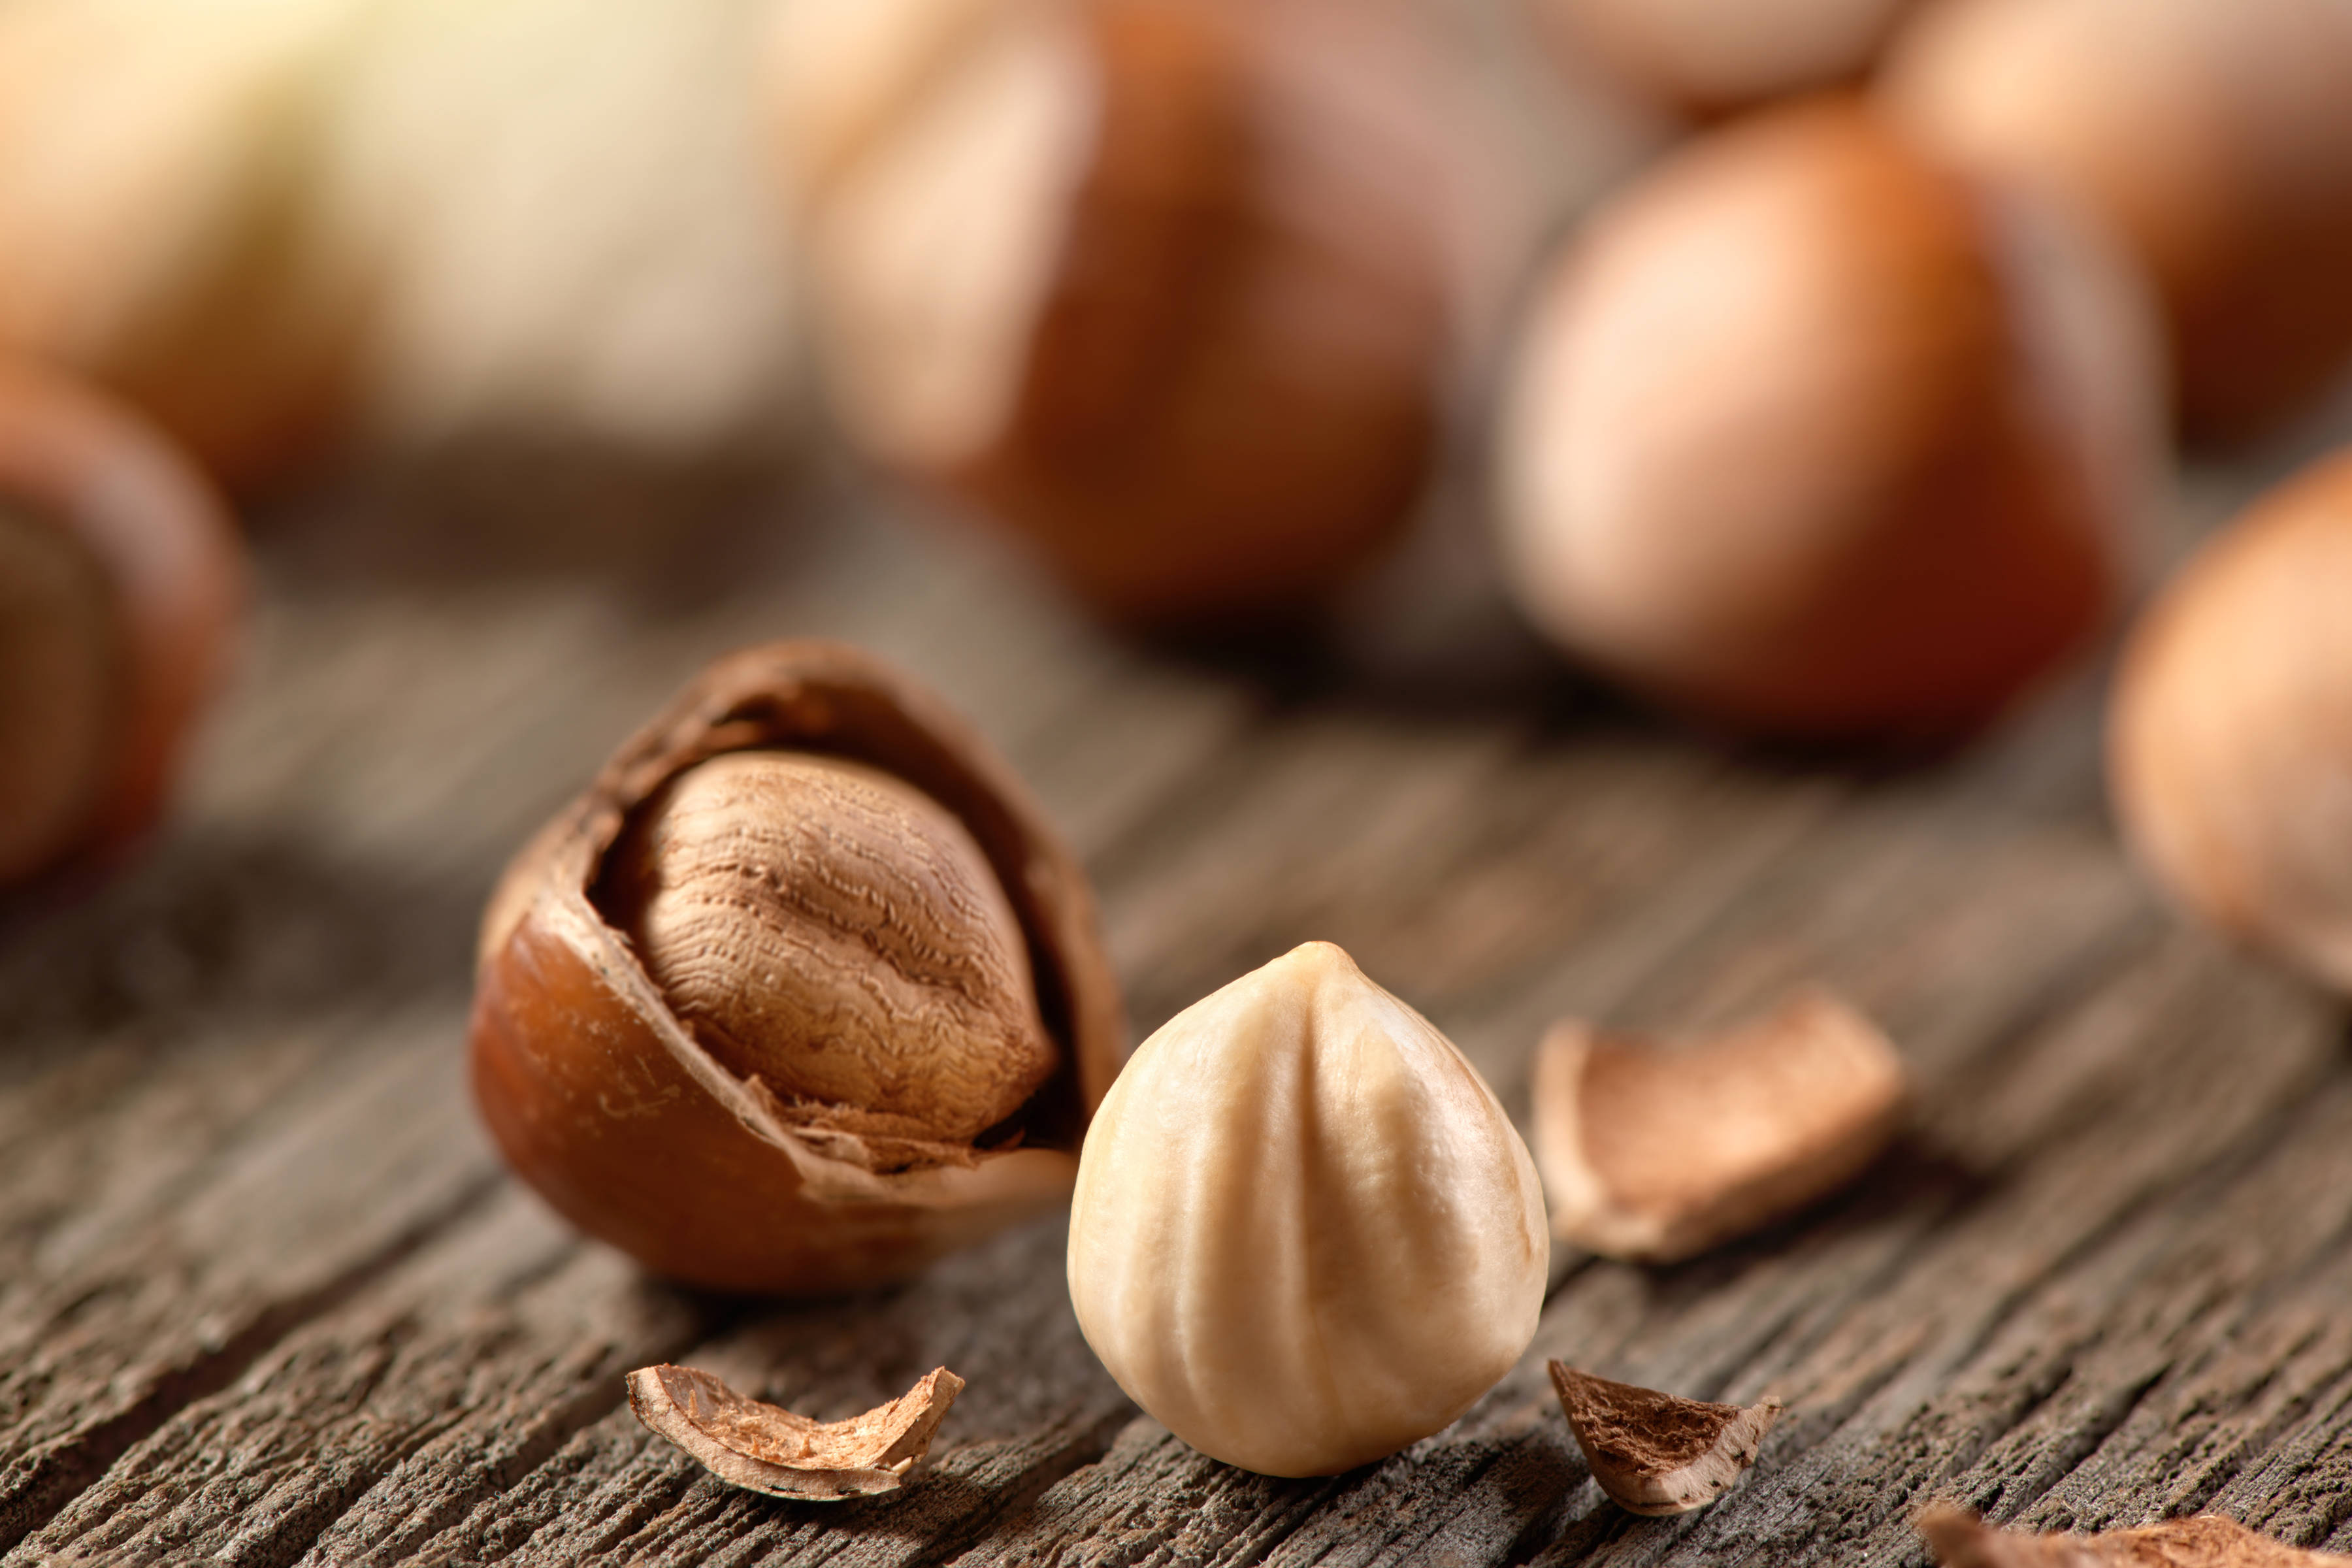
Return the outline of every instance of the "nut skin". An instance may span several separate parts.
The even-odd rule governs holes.
[[[1930,164],[1863,103],[1838,97],[1769,111],[1694,142],[1595,216],[1542,291],[1497,433],[1502,538],[1511,588],[1531,619],[1564,648],[1675,706],[1736,728],[1802,738],[1941,742],[1986,723],[2099,627],[2130,555],[2139,503],[2161,474],[2152,329],[2125,272],[2059,213],[1996,201]]]
[[[1550,1255],[1538,1177],[1524,1144],[1475,1069],[1427,1021],[1366,978],[1339,947],[1310,942],[1193,1005],[1141,1045],[1101,1108],[1087,1138],[1071,1216],[1068,1268],[1073,1305],[1088,1342],[1130,1398],[1210,1457],[1273,1476],[1333,1474],[1379,1458],[1451,1423],[1513,1366],[1536,1331]]]
[[[733,752],[679,773],[631,817],[593,897],[610,922],[622,931],[676,1015],[729,1070],[803,1103],[824,1123],[865,1135],[967,1145],[1019,1110],[1052,1072],[1056,1054],[1040,1022],[1018,921],[979,847],[943,807],[886,774],[851,763],[790,752]]]
[[[1885,101],[1930,146],[1987,178],[2047,188],[2107,224],[2153,277],[2172,339],[2179,420],[2190,438],[2228,443],[2257,437],[2314,405],[2352,361],[2352,13],[2329,0],[1948,0],[1927,9],[1894,47],[1878,89]]]
[[[226,670],[243,600],[243,552],[225,507],[209,485],[166,440],[133,414],[64,375],[24,363],[0,362],[0,526],[26,531],[33,546],[76,562],[84,588],[57,612],[70,623],[71,668],[44,678],[100,696],[101,722],[69,714],[81,738],[68,742],[56,731],[0,735],[0,766],[54,766],[43,753],[60,742],[83,755],[69,784],[42,790],[47,808],[13,820],[0,833],[0,882],[35,875],[79,855],[103,858],[124,850],[162,812],[189,731]]]
[[[929,694],[870,656],[843,645],[789,641],[747,649],[714,662],[611,759],[586,794],[551,822],[512,862],[485,912],[471,1027],[471,1072],[478,1108],[510,1165],[572,1223],[673,1279],[728,1289],[798,1292],[846,1289],[906,1278],[945,1252],[1064,1200],[1075,1178],[1081,1131],[1116,1072],[1122,1016],[1083,873],[1010,770],[975,732]],[[761,1080],[736,1077],[693,1037],[590,894],[631,814],[677,774],[711,756],[748,750],[792,750],[851,760],[903,781],[953,814],[985,856],[1021,925],[1039,1013],[1061,1056],[1055,1070],[1013,1120],[1019,1136],[890,1168],[856,1133],[803,1125]]]
[[[1044,233],[1026,283],[971,309],[993,314],[984,335],[1005,363],[984,416],[967,413],[951,437],[909,433],[905,388],[877,374],[879,330],[861,335],[841,322],[927,320],[952,305],[961,274],[859,308],[856,300],[888,269],[838,238],[868,176],[851,153],[831,152],[809,219],[830,382],[850,432],[869,451],[978,510],[1097,610],[1119,621],[1162,626],[1281,611],[1316,599],[1378,555],[1402,530],[1435,454],[1454,332],[1446,223],[1451,142],[1421,111],[1419,39],[1381,5],[1325,0],[1270,7],[1225,0],[1106,0],[1083,5],[1004,4],[995,12],[1032,28],[1087,107],[1074,115],[1068,175],[1002,194],[1013,225]],[[853,140],[868,163],[894,148],[869,113]],[[954,6],[938,26],[972,29],[971,6]],[[1009,93],[1005,113],[1034,103]]]
[[[2339,992],[2352,993],[2352,450],[2338,451],[2273,490],[2209,541],[2180,571],[2132,630],[2108,716],[2109,781],[2116,813],[2137,858],[2179,905],[2231,936],[2279,956]]]

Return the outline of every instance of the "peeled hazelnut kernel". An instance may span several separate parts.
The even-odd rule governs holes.
[[[211,489],[160,437],[131,415],[63,378],[23,365],[0,365],[0,883],[32,876],[77,853],[107,853],[138,835],[161,813],[186,733],[223,670],[241,595],[241,560],[234,531]]]
[[[2131,633],[2108,717],[2109,779],[2117,815],[2139,859],[2179,903],[2231,936],[2279,955],[2335,989],[2352,993],[2352,450],[2339,451],[2273,490],[2210,540],[2183,567]]]
[[[1513,1365],[1532,1337],[1544,1299],[1549,1256],[1540,1191],[1526,1148],[1479,1075],[1437,1029],[1367,978],[1338,946],[1310,942],[1184,1010],[1140,1046],[1105,1100],[1087,1139],[1071,1216],[1068,1269],[1073,1303],[1087,1340],[1129,1396],[1184,1440],[1213,1458],[1274,1476],[1328,1475],[1379,1458],[1453,1422]]]
[[[2095,1534],[2040,1533],[1993,1527],[1967,1510],[1940,1502],[1923,1510],[1916,1523],[1943,1568],[2343,1568],[2352,1558],[2301,1549],[2249,1530],[2234,1521],[2214,1514],[2171,1520],[2143,1528],[2105,1531]]]
[[[2071,652],[2100,624],[2123,570],[2144,493],[2160,472],[2153,329],[2126,273],[2056,210],[1988,196],[1936,170],[1863,106],[1836,99],[1764,113],[1694,142],[1597,214],[1539,295],[1498,431],[1501,533],[1512,587],[1528,616],[1562,647],[1673,703],[1734,726],[1806,736],[1939,740],[1980,725]]]
[[[883,1136],[968,1143],[1019,1110],[1054,1069],[1057,1054],[1039,1018],[1019,922],[978,845],[950,814],[918,791],[865,765],[788,753],[738,752],[696,764],[670,780],[634,816],[610,854],[595,901],[633,946],[676,1016],[728,1069],[786,1097],[822,1105],[824,1123]]]
[[[1783,1216],[1837,1189],[1869,1164],[1890,1142],[1907,1098],[1907,1073],[1882,1033],[1834,996],[1817,991],[1801,994],[1765,1018],[1681,1048],[1611,1038],[1573,1019],[1555,1026],[1540,1046],[1534,1068],[1534,1146],[1551,1205],[1554,1236],[1608,1257],[1658,1263],[1679,1261]]]
[[[939,1426],[965,1382],[945,1367],[935,1368],[898,1399],[845,1421],[821,1423],[772,1405],[745,1397],[709,1373],[665,1363],[631,1372],[626,1381],[631,1409],[643,1425],[686,1452],[723,1480],[744,1489],[797,1500],[825,1501],[887,1494],[898,1490],[907,1472],[926,1455]]]
[[[2352,10],[2326,0],[1948,0],[1929,8],[1895,45],[1881,86],[1882,98],[1926,142],[1966,167],[2004,182],[2037,185],[2074,202],[2112,227],[2153,277],[2171,330],[2180,416],[2191,436],[2235,439],[2257,435],[2315,402],[2352,363]]]
[[[1063,1201],[1077,1173],[1076,1144],[1117,1068],[1119,1007],[1082,871],[1008,769],[982,739],[927,692],[855,648],[805,641],[751,648],[717,661],[613,757],[589,789],[517,856],[485,911],[471,1037],[477,1103],[513,1168],[572,1222],[669,1277],[721,1288],[806,1292],[905,1278],[940,1254]]]
[[[1597,1484],[1621,1507],[1643,1516],[1669,1516],[1705,1507],[1734,1485],[1754,1462],[1762,1439],[1778,1421],[1783,1406],[1774,1398],[1748,1407],[1692,1400],[1590,1375],[1553,1359],[1548,1368],[1567,1420]]]
[[[1414,22],[1385,0],[1314,0],[1269,7],[1242,0],[1003,0],[997,5],[817,0],[788,9],[776,49],[803,69],[780,77],[779,137],[801,190],[827,383],[851,436],[871,454],[976,506],[1105,614],[1161,622],[1262,610],[1316,596],[1374,555],[1399,531],[1433,459],[1451,341],[1451,135],[1422,77],[1433,68]],[[850,61],[824,92],[792,86],[818,58]]]
[[[1594,53],[1634,85],[1675,105],[1704,114],[1738,110],[1773,98],[1855,81],[1864,75],[1913,0],[1527,0],[1545,27],[1563,36],[1563,47]]]

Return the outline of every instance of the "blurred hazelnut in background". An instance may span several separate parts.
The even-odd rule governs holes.
[[[1637,89],[1683,112],[1707,115],[1736,111],[1778,98],[1860,80],[1914,0],[1522,0],[1546,31],[1556,53],[1574,61],[1589,56],[1605,64]]]
[[[662,454],[772,440],[787,419],[798,358],[793,308],[793,252],[758,132],[756,47],[770,0],[409,0],[373,6],[327,88],[333,112],[322,136],[317,219],[341,264],[369,278],[361,392],[371,425],[395,438],[435,438],[483,428],[598,439]]]
[[[306,198],[322,113],[321,74],[346,42],[361,0],[21,0],[0,8],[0,351],[49,360],[96,378],[142,407],[219,473],[242,478],[274,470],[313,447],[334,427],[349,371],[351,295],[311,252]]]
[[[51,371],[0,361],[0,882],[18,881],[79,854],[113,851],[144,830],[163,808],[188,731],[222,673],[240,603],[242,573],[236,536],[207,485],[162,437],[132,415]]]
[[[1532,619],[1568,650],[1677,706],[1738,727],[1806,737],[1944,738],[1984,722],[2077,648],[2101,623],[2128,571],[2135,525],[2159,468],[2161,373],[2153,322],[2130,270],[2058,209],[1988,194],[1935,167],[1863,105],[1830,99],[1769,112],[1694,142],[1606,205],[1562,256],[1534,302],[1497,433],[1502,541],[1512,587]]]
[[[2201,547],[2134,630],[2114,698],[2109,740],[2111,782],[2117,813],[2140,859],[2181,905],[2231,935],[2279,955],[2338,990],[2352,991],[2352,450],[2340,451],[2269,493]]]
[[[1359,0],[803,0],[782,8],[771,48],[778,141],[803,204],[816,316],[832,395],[853,440],[889,466],[943,486],[1024,540],[1079,595],[1114,617],[1158,623],[1255,611],[1313,597],[1380,552],[1399,531],[1430,469],[1454,344],[1450,307],[1454,157],[1426,38],[1405,11]]]
[[[142,406],[229,481],[272,479],[355,428],[401,441],[489,429],[576,437],[678,453],[769,438],[789,417],[798,356],[790,237],[757,131],[756,40],[772,0],[27,0],[0,9],[0,347],[84,372]]]
[[[1928,142],[1972,169],[2060,192],[2112,226],[2150,268],[2168,316],[2178,371],[2179,415],[2189,435],[2227,440],[2257,435],[2311,405],[2352,362],[2352,6],[2328,0],[1945,0],[1897,43],[1883,89],[1888,103]]]

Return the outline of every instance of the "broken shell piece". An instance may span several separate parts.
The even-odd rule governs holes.
[[[924,1456],[940,1422],[965,1383],[944,1366],[930,1372],[901,1398],[845,1421],[824,1423],[746,1397],[707,1373],[663,1363],[632,1372],[626,1380],[632,1411],[644,1426],[675,1444],[726,1482],[772,1496],[807,1500],[835,1500],[896,1491],[907,1471]]]
[[[1932,1504],[1916,1522],[1943,1568],[2340,1568],[2352,1558],[2294,1547],[2253,1531],[2227,1518],[2210,1515],[2168,1521],[2148,1527],[2105,1531],[2095,1535],[2048,1534],[2006,1530],[1989,1525],[1970,1512],[1949,1504]]]
[[[1681,1047],[1606,1037],[1580,1020],[1555,1025],[1538,1049],[1533,1078],[1533,1151],[1549,1195],[1554,1236],[1606,1256],[1646,1262],[1675,1262],[1787,1215],[1837,1188],[1869,1164],[1891,1139],[1908,1092],[1905,1067],[1885,1038],[1868,1020],[1825,991],[1810,989],[1759,1022]]]
[[[1762,1439],[1782,1414],[1780,1401],[1769,1399],[1753,1406],[1700,1402],[1592,1376],[1553,1359],[1548,1366],[1564,1414],[1597,1483],[1609,1497],[1629,1511],[1647,1516],[1672,1515],[1702,1508],[1730,1488],[1754,1461]]]

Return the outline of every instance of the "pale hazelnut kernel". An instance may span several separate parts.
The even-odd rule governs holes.
[[[1335,1473],[1383,1457],[1452,1423],[1514,1364],[1532,1337],[1544,1299],[1549,1257],[1541,1194],[1528,1152],[1472,1065],[1422,1016],[1367,978],[1339,947],[1312,942],[1229,984],[1171,1019],[1139,1047],[1108,1094],[1085,1142],[1071,1216],[1068,1276],[1079,1325],[1107,1368],[1138,1404],[1202,1453],[1250,1469],[1284,1476]]]

